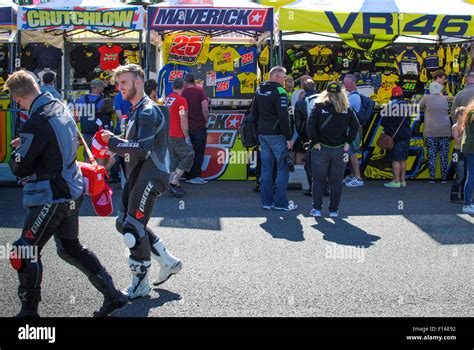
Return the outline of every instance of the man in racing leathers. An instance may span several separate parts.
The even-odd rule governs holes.
[[[12,97],[22,108],[29,111],[29,118],[20,131],[20,137],[12,141],[13,150],[9,164],[13,174],[20,178],[28,177],[23,192],[23,204],[28,209],[21,236],[14,244],[10,257],[12,266],[18,273],[20,283],[18,293],[22,305],[17,317],[39,317],[38,306],[41,296],[41,286],[43,270],[41,259],[41,250],[53,235],[56,242],[57,252],[60,257],[86,274],[91,282],[104,296],[104,302],[102,308],[94,313],[95,316],[106,316],[117,308],[127,304],[127,297],[115,288],[111,277],[93,253],[82,245],[78,239],[78,217],[83,198],[83,180],[81,172],[76,162],[76,157],[78,144],[76,124],[72,115],[65,104],[54,98],[49,92],[41,93],[39,87],[32,76],[24,71],[17,71],[8,78],[4,90],[9,90]]]
[[[109,150],[125,158],[125,171],[127,180],[123,190],[122,203],[116,222],[117,230],[122,233],[125,245],[130,249],[129,266],[132,273],[132,281],[127,289],[126,293],[130,299],[149,295],[150,289],[148,278],[148,270],[151,266],[150,255],[156,259],[161,266],[158,280],[153,284],[158,285],[166,281],[170,276],[179,272],[182,267],[181,261],[168,252],[164,245],[163,240],[157,237],[147,225],[150,218],[157,197],[168,190],[169,175],[168,130],[166,118],[157,105],[144,92],[144,73],[140,66],[131,64],[115,68],[114,79],[124,100],[132,102],[132,107],[128,114],[126,134],[124,139],[114,135],[109,131],[102,131],[102,138],[109,146]]]

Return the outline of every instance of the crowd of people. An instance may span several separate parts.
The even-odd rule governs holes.
[[[209,101],[203,89],[197,86],[193,75],[175,79],[171,92],[160,107],[156,102],[156,81],[146,81],[142,68],[134,63],[116,68],[113,77],[119,93],[114,100],[103,96],[104,83],[100,80],[91,81],[91,92],[77,102],[92,104],[97,112],[96,118],[84,118],[80,123],[86,144],[98,136],[115,160],[106,165],[113,176],[113,168],[118,164],[124,176],[121,201],[116,226],[130,252],[128,263],[132,277],[131,283],[124,292],[117,290],[111,277],[94,253],[79,242],[79,214],[84,194],[84,183],[77,161],[78,133],[75,118],[65,104],[54,94],[54,76],[45,75],[42,89],[26,71],[16,71],[6,80],[5,88],[22,109],[29,111],[29,118],[12,144],[13,149],[9,164],[14,176],[27,179],[23,191],[27,215],[20,237],[13,246],[39,250],[36,258],[11,255],[11,263],[19,278],[18,296],[22,302],[18,317],[38,317],[42,276],[41,250],[53,235],[59,256],[86,274],[93,286],[104,295],[104,303],[94,316],[106,316],[132,299],[150,294],[149,271],[152,257],[161,267],[154,285],[160,285],[182,269],[182,262],[166,248],[163,241],[148,226],[156,199],[166,191],[179,198],[186,194],[180,183],[183,176],[190,184],[206,184],[200,175],[206,143]],[[315,82],[308,76],[300,84],[302,90],[289,97],[285,67],[276,66],[271,69],[269,80],[260,84],[256,91],[251,110],[261,156],[260,196],[263,210],[295,211],[299,206],[288,199],[287,192],[292,153],[300,153],[296,161],[305,163],[311,185],[312,207],[309,213],[312,217],[322,217],[323,196],[329,195],[329,217],[338,218],[343,186],[350,187],[365,186],[357,156],[367,111],[367,100],[357,92],[354,76],[346,75],[343,84],[331,81],[323,93],[315,94]],[[425,141],[427,146],[431,181],[435,180],[435,159],[439,153],[441,161],[442,181],[446,181],[449,146],[452,138],[456,141],[453,160],[456,164],[456,178],[452,185],[450,201],[463,201],[463,213],[474,214],[472,195],[474,187],[474,72],[467,75],[465,88],[454,98],[451,125],[447,101],[442,92],[446,74],[437,71],[429,93],[419,103],[425,113]],[[384,185],[390,188],[406,187],[406,162],[410,145],[412,115],[382,116],[383,132],[393,138],[394,146],[386,155],[392,160],[393,180]],[[391,105],[404,105],[403,92],[397,85],[392,91]],[[120,122],[113,124],[111,115],[115,112]],[[351,174],[344,178],[348,162],[351,166]],[[290,113],[290,103],[294,104],[294,113]]]

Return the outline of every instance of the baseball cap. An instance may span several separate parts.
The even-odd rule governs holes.
[[[392,88],[392,97],[401,97],[403,95],[403,91],[400,86],[396,86]]]
[[[334,81],[332,81],[328,83],[327,87],[327,91],[331,93],[340,93],[342,88],[340,84]]]
[[[106,86],[105,82],[99,79],[96,79],[92,80],[90,84],[91,88],[104,87]]]
[[[112,197],[113,191],[109,185],[105,184],[104,190],[100,193],[94,196],[91,196],[91,200],[95,211],[99,216],[110,216],[113,212],[113,208]]]

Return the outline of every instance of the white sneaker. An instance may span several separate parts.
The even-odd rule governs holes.
[[[322,214],[320,210],[315,209],[311,209],[310,213],[308,214],[313,217],[318,218],[322,217]]]
[[[350,182],[354,177],[350,175],[346,176],[343,180],[343,184],[346,184]]]
[[[330,218],[337,218],[339,216],[339,212],[337,211],[333,212],[330,212],[329,215]]]
[[[129,260],[129,267],[132,273],[132,281],[128,287],[123,292],[130,300],[135,299],[141,297],[145,297],[149,295],[151,288],[149,284],[148,275],[148,270],[151,265],[151,261],[142,261],[136,260],[130,257]]]
[[[466,205],[462,207],[462,212],[467,214],[474,215],[474,205],[471,204],[471,205],[466,206]]]
[[[364,181],[362,180],[360,180],[355,177],[350,180],[350,181],[345,184],[346,187],[359,187],[364,186]]]

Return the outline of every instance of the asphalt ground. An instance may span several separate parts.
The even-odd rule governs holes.
[[[169,250],[183,261],[182,271],[151,292],[149,297],[136,300],[112,314],[119,317],[240,317],[244,316],[327,317],[474,317],[474,272],[474,217],[461,213],[461,205],[449,203],[450,184],[430,184],[426,182],[409,182],[405,189],[385,189],[382,182],[369,182],[362,188],[344,189],[340,208],[341,216],[335,220],[327,218],[327,198],[322,219],[310,218],[311,199],[298,190],[289,190],[289,198],[300,206],[295,212],[264,211],[261,207],[258,193],[253,193],[254,182],[213,181],[205,185],[185,185],[187,196],[179,199],[164,195],[158,200],[149,226],[164,239]],[[42,252],[44,269],[40,315],[48,317],[89,317],[101,304],[102,298],[82,273],[59,258],[52,239]],[[118,288],[125,289],[131,278],[127,263],[128,252],[114,228],[114,217],[99,217],[94,214],[89,197],[81,208],[80,227],[80,241],[93,251],[110,272]],[[14,187],[0,187],[0,247],[5,247],[19,237],[25,212],[21,205],[21,189]],[[14,316],[20,305],[17,295],[17,275],[3,255],[0,264],[0,317]],[[114,184],[114,210],[116,214],[120,192],[118,184]],[[151,278],[158,274],[158,264],[152,261]]]

